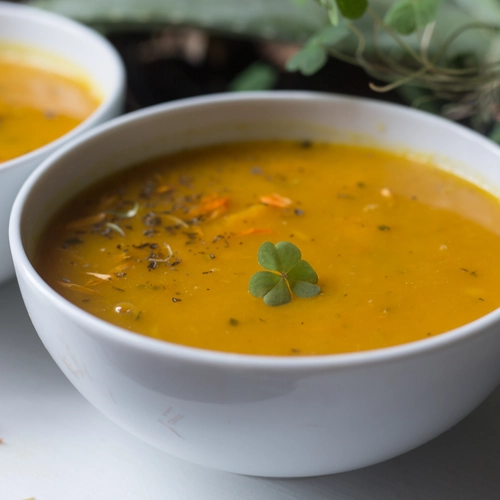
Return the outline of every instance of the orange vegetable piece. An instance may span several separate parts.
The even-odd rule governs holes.
[[[190,210],[188,214],[191,217],[197,217],[201,216],[208,215],[210,219],[216,218],[226,211],[228,207],[229,203],[229,197],[216,197],[213,195],[208,195],[201,198],[199,205]]]
[[[260,196],[259,200],[262,204],[267,205],[283,208],[290,206],[292,204],[292,200],[277,193],[273,193],[269,195]]]

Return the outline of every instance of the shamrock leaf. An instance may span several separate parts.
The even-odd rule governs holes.
[[[294,294],[299,297],[306,298],[317,295],[320,291],[320,287],[315,284],[318,282],[318,276],[308,262],[301,260],[287,273],[289,285]]]
[[[258,251],[258,261],[260,265],[266,269],[273,271],[281,271],[282,267],[281,261],[275,245],[270,242],[266,242],[261,245]]]
[[[262,298],[266,296],[282,279],[280,275],[266,271],[259,271],[252,276],[249,283],[249,288],[251,292],[255,297]]]
[[[249,292],[257,298],[263,298],[266,305],[275,306],[286,304],[292,300],[291,291],[298,297],[305,298],[312,297],[320,293],[321,289],[317,286],[318,276],[308,262],[301,260],[301,253],[299,248],[290,242],[280,242],[275,245],[270,242],[264,242],[258,250],[258,263],[268,271],[259,271],[252,276],[249,283]]]
[[[287,242],[278,242],[275,246],[277,252],[279,256],[281,261],[282,267],[280,271],[284,273],[288,273],[292,268],[300,262],[301,258],[301,253],[299,249],[294,244]]]

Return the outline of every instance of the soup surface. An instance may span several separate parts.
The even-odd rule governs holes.
[[[16,50],[3,50],[0,45],[0,163],[32,151],[60,137],[75,127],[90,115],[98,105],[98,101],[85,81],[60,74],[44,67],[43,56],[32,58],[36,64],[30,64],[31,58],[20,48]]]
[[[500,306],[500,201],[471,184],[426,163],[374,149],[332,144],[269,141],[220,145],[183,152],[145,163],[90,188],[61,210],[46,229],[38,249],[35,266],[47,282],[64,297],[98,317],[135,332],[176,343],[213,350],[268,355],[304,355],[351,352],[385,347],[434,336],[482,316]],[[256,260],[259,247],[265,241],[295,243],[319,276],[320,295],[310,298],[295,298],[286,305],[271,307],[248,292],[249,278],[262,269]]]

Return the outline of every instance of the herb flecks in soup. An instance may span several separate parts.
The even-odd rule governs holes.
[[[25,63],[20,55],[20,62],[14,59],[10,51],[4,56],[0,45],[0,163],[30,152],[55,140],[75,127],[89,116],[98,107],[98,102],[87,83],[79,79],[61,75],[44,67],[39,57],[36,65],[29,64],[29,58]],[[25,53],[19,49],[21,55]]]
[[[134,332],[180,344],[221,351],[273,355],[302,355],[350,352],[396,345],[436,335],[479,318],[500,306],[500,206],[498,200],[468,182],[434,167],[386,152],[358,147],[271,141],[222,145],[189,151],[154,160],[109,179],[78,196],[53,219],[43,235],[34,265],[49,284],[66,298],[92,314]],[[269,307],[248,292],[249,279],[258,270],[256,255],[263,242],[294,242],[319,276],[320,295],[305,299],[295,298],[285,306]]]

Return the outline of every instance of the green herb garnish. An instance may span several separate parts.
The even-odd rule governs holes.
[[[291,291],[298,297],[305,298],[313,297],[320,293],[321,289],[317,284],[318,276],[309,263],[301,259],[301,253],[298,247],[289,242],[280,242],[275,245],[270,242],[264,242],[258,250],[258,261],[261,266],[268,270],[255,273],[250,279],[249,288],[250,293],[256,297],[263,298],[266,305],[277,306],[290,302],[292,298]]]

